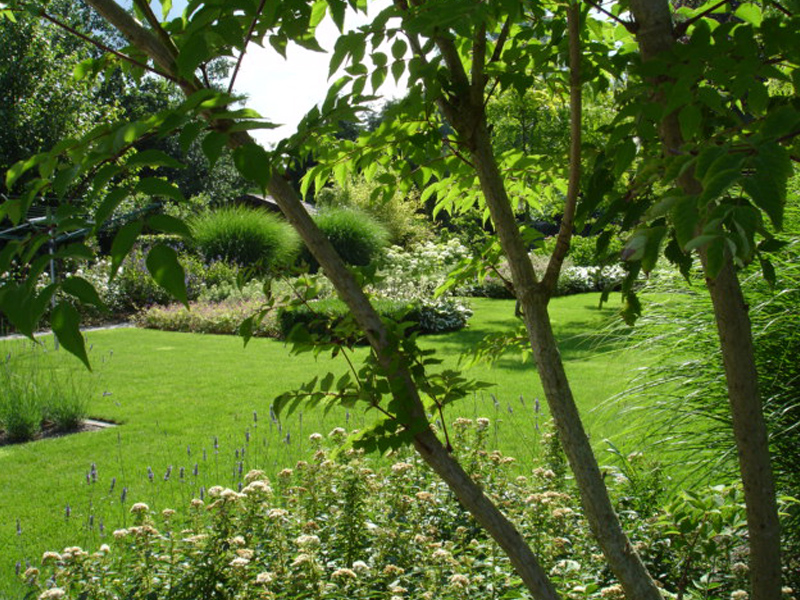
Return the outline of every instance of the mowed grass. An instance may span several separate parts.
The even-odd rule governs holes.
[[[142,500],[155,508],[181,508],[204,487],[217,484],[234,486],[250,468],[258,467],[272,473],[308,457],[308,435],[313,432],[327,433],[334,427],[359,428],[370,422],[373,416],[337,409],[325,416],[319,411],[302,411],[279,423],[270,419],[270,405],[275,396],[330,371],[338,374],[346,369],[344,361],[304,354],[293,357],[283,342],[255,338],[245,349],[240,338],[128,329],[88,332],[97,390],[90,404],[90,416],[119,423],[118,427],[0,448],[0,597],[18,595],[14,572],[17,561],[38,563],[43,551],[76,544],[91,549],[125,523],[131,503]],[[574,391],[592,439],[599,448],[603,439],[619,433],[626,425],[606,412],[602,418],[591,409],[622,390],[648,358],[646,354],[624,351],[620,342],[612,343],[596,336],[616,315],[615,301],[599,310],[597,294],[559,298],[552,302],[553,322]],[[515,350],[501,356],[494,367],[478,365],[466,371],[467,376],[496,385],[449,408],[444,418],[449,422],[459,416],[486,416],[493,420],[493,443],[505,453],[519,458],[519,469],[529,469],[536,457],[541,430],[549,417],[538,377],[530,363],[523,364]],[[456,367],[463,352],[469,352],[485,335],[516,327],[512,301],[473,299],[475,313],[466,331],[423,338],[422,346],[435,349],[446,367]],[[19,350],[20,341],[0,343],[2,354]],[[56,358],[80,369],[76,361],[61,351]]]

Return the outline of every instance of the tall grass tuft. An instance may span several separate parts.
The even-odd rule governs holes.
[[[699,282],[695,289],[671,288],[676,300],[648,309],[649,314],[632,334],[641,346],[661,351],[662,359],[642,372],[637,385],[615,400],[639,412],[643,438],[674,452],[683,473],[714,482],[737,475],[736,449],[731,426],[726,385],[720,350],[710,300]],[[742,275],[744,293],[749,306],[759,384],[770,441],[772,464],[779,493],[798,498],[800,491],[800,377],[800,242],[798,238],[775,259],[777,279],[774,287],[770,287],[760,272],[752,269]],[[800,557],[800,508],[796,504],[783,513],[784,546]],[[662,285],[657,291],[669,291]]]
[[[322,232],[327,236],[338,253],[347,264],[355,266],[367,266],[378,258],[388,243],[389,235],[385,227],[365,212],[350,208],[331,208],[319,213],[314,220]],[[315,272],[320,266],[305,247],[301,257],[309,266],[311,271]]]
[[[299,237],[289,225],[274,215],[265,211],[239,206],[212,211],[198,217],[191,222],[191,229],[199,249],[206,261],[223,260],[241,267],[251,268],[260,273],[271,273],[292,263],[299,250]]]
[[[89,401],[92,393],[91,382],[53,360],[42,347],[32,346],[29,350],[7,355],[0,369],[0,432],[3,432],[7,441],[15,443],[31,440],[43,429],[50,428],[59,432],[75,431],[87,415]]]

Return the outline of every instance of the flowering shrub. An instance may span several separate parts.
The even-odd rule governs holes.
[[[428,242],[417,245],[406,251],[394,245],[388,249],[381,265],[379,282],[375,286],[378,293],[385,297],[409,299],[432,298],[437,289],[444,283],[449,272],[462,260],[469,257],[469,250],[454,238],[445,243]]]
[[[625,269],[620,265],[602,267],[581,267],[577,266],[565,267],[561,273],[557,285],[556,292],[558,296],[600,291],[607,289],[619,289],[625,277]]]
[[[452,239],[445,243],[426,242],[405,250],[396,246],[389,248],[381,265],[378,279],[373,290],[376,295],[381,297],[413,302],[416,310],[413,316],[408,319],[418,323],[421,331],[432,333],[457,330],[465,326],[472,312],[464,302],[451,297],[434,298],[436,292],[445,282],[450,271],[462,260],[469,257],[469,250],[456,239]]]
[[[165,306],[152,306],[136,315],[133,320],[139,327],[179,332],[236,335],[243,320],[250,316],[263,306],[263,298],[246,300],[229,300],[221,302],[195,302],[190,304],[190,311],[178,303]],[[255,337],[278,337],[278,329],[274,319],[268,316],[252,331]]]
[[[441,481],[413,456],[395,453],[392,464],[368,458],[343,444],[346,431],[337,427],[327,436],[333,452],[326,449],[323,435],[310,435],[313,456],[269,480],[260,470],[247,473],[233,489],[213,486],[183,507],[158,511],[143,503],[132,504],[130,522],[93,552],[72,545],[59,552],[44,552],[40,566],[31,566],[21,574],[32,598],[73,600],[81,598],[108,600],[131,598],[190,600],[209,598],[246,600],[268,598],[364,599],[369,598],[406,599],[529,598],[504,554],[455,500]],[[624,599],[621,589],[605,567],[570,483],[550,468],[538,467],[525,475],[515,474],[515,459],[485,448],[490,429],[489,419],[458,419],[449,428],[449,436],[465,469],[512,520],[532,546],[565,598]],[[651,520],[629,515],[631,522],[638,522],[636,546],[662,580],[667,597],[723,599],[741,596],[743,538],[740,493],[731,488],[715,488],[695,499],[683,496]]]

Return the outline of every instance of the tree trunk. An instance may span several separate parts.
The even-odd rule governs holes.
[[[780,599],[782,585],[780,525],[775,494],[775,487],[770,461],[768,435],[760,397],[750,321],[747,307],[734,266],[729,256],[720,272],[714,279],[707,278],[706,282],[712,301],[722,351],[733,429],[745,499],[750,547],[750,577],[753,600]]]
[[[628,598],[639,600],[661,600],[662,596],[649,573],[632,547],[613,508],[571,391],[552,329],[547,307],[549,296],[547,289],[538,283],[524,243],[520,235],[502,179],[491,149],[491,143],[482,106],[474,106],[470,121],[472,125],[471,153],[493,222],[508,260],[515,288],[548,404],[558,432],[561,443],[576,479],[585,513],[593,533],[597,539],[612,570],[622,585]]]
[[[722,270],[713,278],[709,277],[705,252],[700,249],[700,256],[714,310],[725,371],[734,434],[747,512],[750,554],[749,561],[753,600],[775,600],[781,597],[780,525],[778,517],[774,483],[770,462],[768,437],[758,385],[750,320],[738,277],[730,255],[727,251]],[[643,61],[647,61],[668,50],[675,44],[670,10],[667,0],[632,0],[631,9],[637,25],[637,36]],[[683,141],[677,115],[673,113],[662,120],[660,133],[666,153],[675,154],[682,152]],[[678,178],[677,182],[686,194],[695,195],[702,192],[702,186],[691,170],[686,170]]]

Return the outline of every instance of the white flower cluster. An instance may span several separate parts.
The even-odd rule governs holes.
[[[380,294],[387,297],[410,300],[432,298],[435,292],[446,280],[449,273],[461,260],[469,257],[469,250],[456,239],[452,239],[445,243],[428,242],[415,246],[408,251],[395,246],[390,248],[387,252],[381,272],[382,279],[377,289]]]
[[[563,295],[599,291],[609,288],[615,289],[621,285],[625,277],[626,273],[623,267],[618,265],[601,267],[565,267],[559,278],[557,291],[559,295]]]

